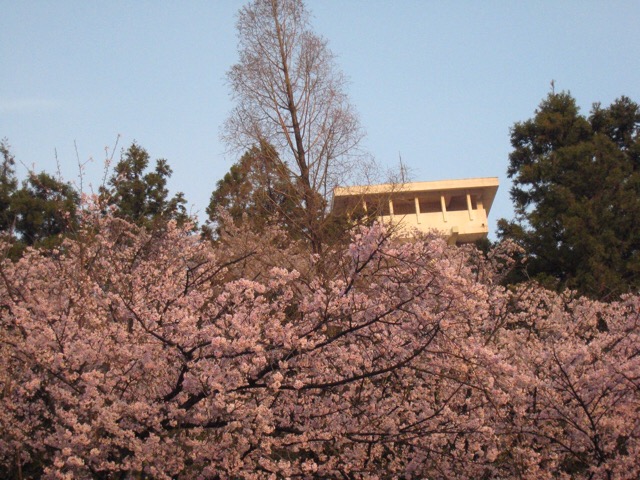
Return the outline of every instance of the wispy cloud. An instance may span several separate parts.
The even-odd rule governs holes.
[[[58,100],[52,99],[32,97],[16,98],[4,98],[0,97],[0,112],[5,113],[34,113],[53,110],[62,106],[62,102]]]

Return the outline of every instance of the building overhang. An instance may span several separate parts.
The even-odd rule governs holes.
[[[341,187],[334,188],[332,209],[337,212],[346,211],[359,199],[387,196],[393,198],[416,196],[449,195],[457,193],[471,193],[482,197],[485,211],[488,215],[496,195],[499,184],[498,177],[475,178],[394,184],[383,184]]]

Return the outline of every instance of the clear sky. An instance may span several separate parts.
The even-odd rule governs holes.
[[[341,68],[350,80],[349,93],[367,133],[364,146],[381,164],[393,168],[401,154],[415,181],[491,176],[500,176],[501,185],[490,216],[492,232],[497,218],[513,216],[506,173],[510,148],[509,131],[514,122],[529,119],[554,80],[556,91],[569,90],[586,114],[594,101],[607,105],[623,94],[640,103],[640,1],[473,1],[307,0],[316,32],[327,38]],[[237,158],[228,154],[218,135],[232,105],[224,75],[237,59],[235,23],[236,13],[245,2],[235,0],[201,1],[28,1],[0,0],[0,137],[7,137],[17,160],[37,170],[56,171],[56,153],[64,178],[77,183],[78,170],[75,145],[81,162],[94,159],[87,165],[84,184],[100,185],[106,146],[112,148],[119,135],[118,151],[135,140],[149,152],[153,160],[165,157],[175,172],[170,183],[171,191],[183,191],[193,211],[203,220],[212,189]],[[19,165],[18,174],[24,179],[26,168]]]

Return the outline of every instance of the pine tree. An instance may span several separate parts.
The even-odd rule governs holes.
[[[534,118],[514,125],[511,134],[512,150],[508,174],[514,183],[511,193],[517,218],[509,223],[504,219],[499,222],[499,236],[514,239],[524,247],[530,256],[525,274],[551,287],[577,289],[580,293],[599,298],[614,297],[640,286],[640,107],[623,96],[606,109],[595,103],[589,118],[581,115],[573,97],[565,92],[549,94],[536,111]]]
[[[2,156],[2,163],[0,167],[0,232],[6,232],[11,233],[13,226],[13,213],[11,207],[11,199],[17,189],[18,182],[16,178],[14,169],[15,161],[13,155],[11,154],[9,145],[7,140],[3,139],[0,143],[0,153]]]
[[[72,232],[77,224],[77,211],[79,203],[79,196],[73,186],[44,172],[37,174],[32,172],[21,188],[12,195],[10,210],[14,218],[15,233],[20,243],[24,245],[49,248],[59,244],[63,236]]]
[[[216,188],[212,193],[209,206],[206,210],[211,224],[218,225],[220,221],[219,213],[221,208],[225,210],[235,222],[248,221],[253,228],[259,230],[270,224],[278,224],[285,227],[291,234],[295,234],[295,227],[296,221],[302,214],[293,198],[292,186],[286,177],[286,171],[280,170],[281,162],[277,157],[277,153],[271,145],[263,143],[249,149],[230,169],[228,173],[218,182]]]
[[[123,154],[120,160],[116,165],[109,183],[110,188],[103,188],[101,193],[107,204],[117,206],[117,216],[124,218],[137,224],[150,227],[157,223],[173,219],[183,222],[187,219],[185,206],[186,200],[181,192],[170,198],[166,182],[173,172],[165,159],[157,159],[154,171],[146,172],[149,162],[149,155],[146,150],[134,142]]]

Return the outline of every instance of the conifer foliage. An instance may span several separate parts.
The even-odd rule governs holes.
[[[182,193],[178,193],[173,198],[168,198],[167,180],[171,177],[172,171],[167,161],[163,159],[156,160],[155,170],[146,172],[149,162],[149,155],[146,150],[134,142],[123,154],[119,162],[115,165],[114,170],[109,182],[109,187],[102,188],[102,195],[106,204],[116,206],[116,215],[129,220],[140,225],[150,226],[173,219],[184,221],[188,218],[184,206],[186,202]]]
[[[294,195],[286,170],[282,170],[282,164],[274,148],[263,142],[259,147],[250,148],[217,184],[211,196],[210,203],[206,211],[208,215],[210,225],[218,229],[222,221],[221,212],[230,217],[236,222],[249,222],[253,229],[261,229],[270,224],[277,224],[285,227],[291,235],[295,235],[297,222],[303,213],[292,199]]]
[[[72,185],[45,172],[29,172],[28,178],[20,186],[15,173],[15,160],[7,141],[3,140],[0,144],[0,153],[2,157],[2,164],[0,168],[0,233],[5,239],[14,242],[10,253],[11,257],[17,257],[26,246],[52,247],[60,243],[61,236],[73,231],[76,226],[76,217],[80,196]]]
[[[595,103],[589,117],[581,115],[573,97],[564,93],[551,93],[540,105],[533,118],[515,125],[511,133],[512,152],[508,172],[514,183],[511,193],[517,216],[515,221],[502,220],[499,225],[502,237],[513,239],[523,246],[529,255],[527,274],[549,286],[574,289],[596,298],[614,298],[626,292],[636,291],[640,285],[640,106],[623,96],[607,108]]]

